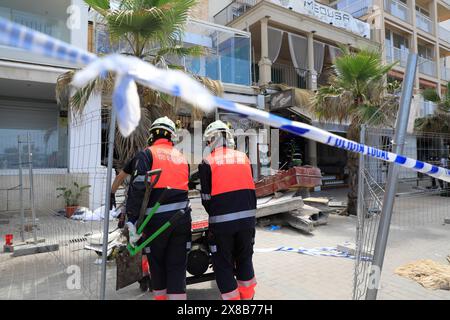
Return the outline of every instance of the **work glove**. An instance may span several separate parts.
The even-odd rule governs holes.
[[[129,243],[134,247],[135,247],[138,240],[139,240],[141,236],[137,234],[136,225],[131,222],[127,222],[126,225],[128,230],[129,238]]]
[[[110,195],[110,199],[109,210],[112,210],[114,206],[115,209],[116,208],[116,204],[115,193],[111,193]]]

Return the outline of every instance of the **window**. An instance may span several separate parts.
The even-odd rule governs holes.
[[[393,45],[394,47],[402,49],[409,48],[409,46],[408,39],[405,37],[396,33],[393,33]]]
[[[432,48],[422,45],[419,44],[418,47],[418,55],[423,58],[430,59],[428,60],[433,60],[434,58],[434,52],[433,48]]]
[[[416,11],[428,17],[430,17],[430,14],[428,10],[421,7],[417,5],[416,6]]]
[[[67,140],[68,124],[66,112],[60,111],[56,104],[39,103],[32,101],[0,100],[0,169],[18,169],[18,139],[25,141],[29,133],[32,142],[33,164],[33,168],[62,168],[67,167]],[[26,143],[22,144],[23,150],[23,157],[27,156],[27,149],[28,147]]]
[[[408,38],[404,36],[394,32],[390,30],[386,30],[385,38],[387,43],[392,46],[396,48],[403,49],[408,49],[409,47],[409,43]]]

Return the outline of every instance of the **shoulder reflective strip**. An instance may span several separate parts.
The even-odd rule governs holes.
[[[245,210],[247,211],[243,211],[232,213],[215,216],[210,216],[209,219],[209,223],[219,223],[237,220],[256,216],[256,210]]]
[[[249,287],[253,285],[256,285],[256,278],[254,277],[251,279],[246,281],[238,280],[237,279],[238,286],[245,287]]]
[[[216,253],[217,251],[217,246],[215,245],[211,245],[209,246],[211,253]]]
[[[209,194],[207,194],[201,193],[201,198],[204,200],[210,200],[211,199],[211,195]]]
[[[187,300],[187,294],[185,293],[181,294],[167,294],[168,300]]]
[[[230,300],[235,299],[240,297],[240,293],[239,293],[238,289],[236,289],[232,291],[227,293],[223,293],[222,295],[222,299],[225,300]]]
[[[165,212],[179,210],[187,208],[187,207],[189,204],[188,200],[183,202],[174,203],[163,205],[161,205],[156,212],[156,213],[160,213]],[[151,208],[149,208],[146,213],[147,216],[151,210]]]
[[[139,175],[135,177],[133,181],[134,182],[144,182],[145,180],[145,175]]]

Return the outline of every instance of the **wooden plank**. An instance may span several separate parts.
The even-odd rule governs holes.
[[[258,218],[262,217],[291,211],[301,209],[304,205],[303,201],[301,197],[294,197],[289,199],[275,199],[257,207],[256,216]]]
[[[341,201],[331,201],[327,204],[331,207],[345,207],[347,206],[345,202]]]
[[[26,245],[14,248],[14,251],[11,256],[15,257],[40,253],[44,253],[59,250],[59,245],[57,244],[42,244],[40,245]]]
[[[310,202],[323,204],[328,205],[329,201],[329,199],[324,197],[309,197],[304,199],[304,202]]]
[[[288,212],[289,213],[284,213],[282,216],[283,220],[289,224],[292,227],[298,230],[305,231],[303,232],[311,233],[314,229],[314,225],[312,220],[308,217],[297,214],[296,213]]]

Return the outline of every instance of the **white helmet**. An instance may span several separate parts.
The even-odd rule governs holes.
[[[157,119],[153,122],[149,130],[150,132],[156,129],[162,129],[167,131],[171,133],[174,138],[176,135],[175,130],[176,132],[176,128],[175,123],[166,116],[165,116]]]
[[[208,125],[205,131],[204,136],[205,141],[212,143],[214,143],[217,139],[218,138],[223,138],[223,133],[225,133],[226,141],[227,146],[232,147],[235,145],[233,135],[228,125],[226,124],[220,120],[217,120]]]

